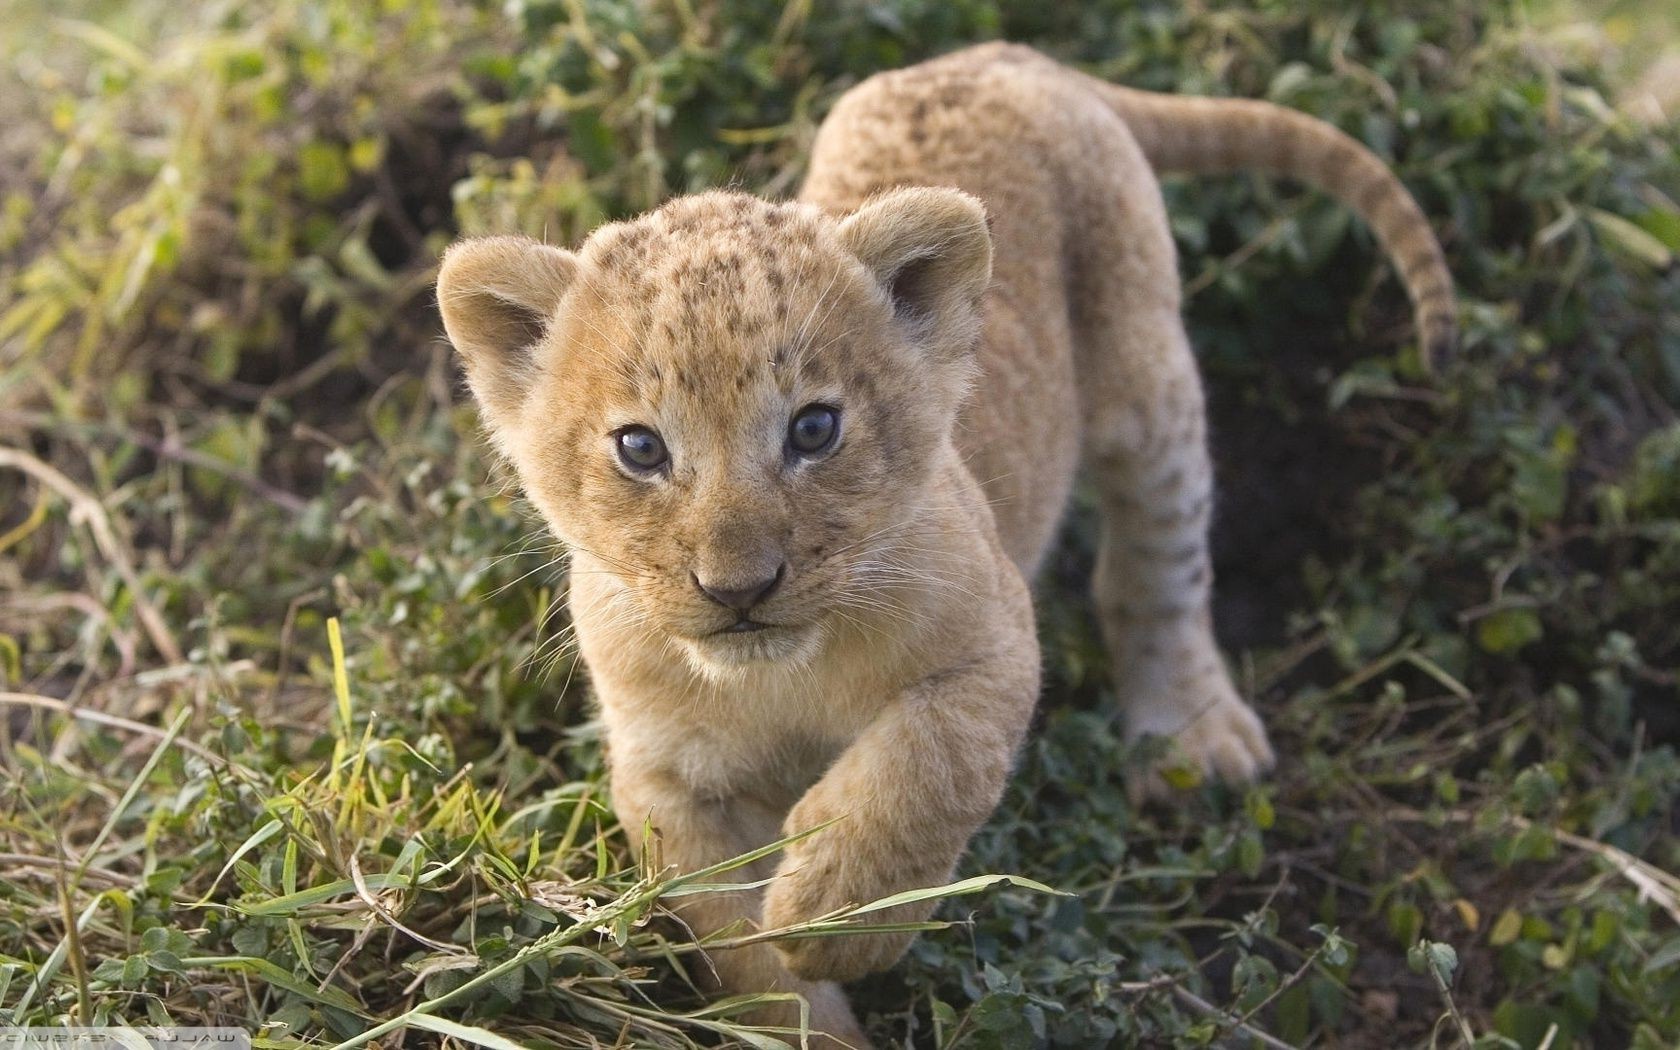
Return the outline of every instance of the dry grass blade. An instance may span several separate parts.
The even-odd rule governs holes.
[[[164,729],[101,711],[73,704],[56,698],[18,692],[0,691],[0,705],[13,705],[52,711],[77,719],[144,736],[168,740],[172,745],[190,753],[214,765],[235,771],[254,779],[261,777],[257,771],[230,760],[193,740],[171,735]]]
[[[163,617],[152,602],[141,582],[128,549],[119,539],[102,504],[58,470],[33,455],[16,449],[0,448],[0,467],[9,467],[29,475],[57,493],[71,505],[72,520],[80,520],[87,524],[101,553],[113,566],[129,590],[136,612],[148,636],[164,659],[171,664],[180,664],[184,657]]]
[[[1540,825],[1520,815],[1506,813],[1501,820],[1518,829],[1538,828],[1560,842],[1603,859],[1620,875],[1635,887],[1641,900],[1648,900],[1654,903],[1680,925],[1680,877],[1613,845],[1592,839],[1558,828]],[[1396,819],[1410,822],[1431,823],[1443,820],[1461,824],[1481,823],[1482,815],[1470,811],[1454,810],[1432,814],[1410,809],[1395,809],[1388,814]]]

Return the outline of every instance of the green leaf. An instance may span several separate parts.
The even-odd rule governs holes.
[[[1476,640],[1484,651],[1496,654],[1508,654],[1513,653],[1543,638],[1543,629],[1537,612],[1533,608],[1518,607],[1498,610],[1482,618],[1476,625]]]
[[[1680,252],[1680,211],[1665,209],[1652,209],[1639,216],[1636,221],[1639,227],[1657,239],[1673,252]]]
[[[1401,943],[1415,942],[1422,927],[1423,918],[1421,910],[1409,901],[1397,900],[1390,904],[1386,912],[1386,919],[1389,930],[1396,940]]]
[[[293,993],[319,1005],[333,1007],[364,1018],[360,1005],[341,989],[328,985],[323,988],[302,980],[265,958],[233,956],[229,957],[193,957],[178,960],[183,970],[208,969],[221,969],[252,974],[272,985]]]
[[[253,902],[236,902],[233,907],[244,914],[256,916],[278,916],[293,915],[306,908],[322,904],[336,897],[356,893],[356,885],[352,880],[343,879],[309,889]],[[410,887],[415,881],[410,875],[381,873],[364,876],[363,883],[371,890]]]
[[[1630,258],[1653,268],[1664,268],[1673,261],[1674,254],[1663,240],[1625,218],[1599,208],[1587,208],[1586,214],[1593,225],[1608,244]]]
[[[343,149],[336,144],[316,141],[305,144],[297,153],[299,187],[306,197],[319,202],[338,196],[349,186],[350,170]]]
[[[1563,786],[1545,765],[1535,764],[1520,771],[1512,783],[1511,796],[1524,815],[1532,817],[1540,815],[1558,799]]]
[[[1509,944],[1516,940],[1522,929],[1522,915],[1514,908],[1507,908],[1496,920],[1489,933],[1489,943],[1497,947]]]
[[[1266,999],[1277,986],[1279,976],[1275,965],[1262,955],[1245,954],[1237,961],[1232,973],[1233,991],[1236,995],[1239,1007],[1246,1012],[1253,1009]]]
[[[1680,936],[1675,936],[1666,944],[1651,955],[1642,968],[1642,972],[1647,975],[1654,975],[1673,967],[1680,966]]]
[[[509,1003],[517,1003],[524,985],[525,971],[524,967],[516,967],[498,975],[489,982],[490,988]]]
[[[1457,951],[1449,944],[1421,939],[1408,950],[1408,965],[1416,973],[1432,973],[1443,987],[1450,986],[1458,964]]]
[[[278,819],[271,818],[236,848],[220,870],[205,893],[194,903],[194,907],[201,906],[210,900],[221,881],[240,859],[252,850],[280,833],[284,828],[284,823]]]

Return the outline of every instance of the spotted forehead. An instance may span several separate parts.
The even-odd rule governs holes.
[[[603,229],[585,249],[597,295],[625,337],[617,349],[623,375],[645,394],[651,385],[698,395],[724,382],[741,391],[756,380],[790,381],[795,373],[808,380],[827,378],[836,322],[844,324],[852,266],[825,235],[823,215],[806,205],[773,203],[734,194],[708,194],[679,200],[636,221]]]
[[[674,346],[687,336],[714,336],[731,331],[740,343],[802,321],[825,281],[835,278],[843,262],[824,237],[819,214],[806,206],[770,203],[746,197],[707,195],[680,200],[636,221],[608,229],[588,251],[603,293],[621,312],[621,318],[644,335],[662,335]]]

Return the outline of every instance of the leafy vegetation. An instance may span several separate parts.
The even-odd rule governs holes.
[[[1680,136],[1618,114],[1601,36],[1514,3],[927,3],[334,0],[104,1],[74,21],[21,1],[0,51],[0,916],[0,1021],[246,1023],[275,1045],[363,1043],[405,1026],[410,1044],[681,1046],[718,1039],[770,1045],[692,989],[702,959],[657,901],[685,888],[637,867],[608,809],[599,745],[566,641],[554,553],[487,467],[428,297],[437,252],[457,233],[520,230],[562,241],[675,193],[726,182],[787,194],[824,107],[858,78],[975,40],[1007,35],[1140,87],[1269,98],[1328,118],[1391,159],[1441,229],[1461,288],[1466,345],[1435,379],[1420,373],[1401,297],[1365,233],[1329,202],[1252,177],[1169,185],[1195,336],[1209,376],[1225,498],[1218,534],[1222,633],[1285,758],[1272,781],[1241,793],[1186,782],[1181,805],[1134,811],[1121,786],[1132,755],[1117,738],[1081,582],[1091,559],[1081,511],[1040,591],[1048,684],[1041,723],[1003,808],[976,841],[964,873],[1015,872],[1070,895],[1020,885],[951,900],[904,964],[856,989],[880,1039],[917,1046],[1284,1045],[1674,1046],[1680,1033],[1680,368]]]

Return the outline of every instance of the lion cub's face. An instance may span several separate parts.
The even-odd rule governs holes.
[[[597,230],[577,254],[507,237],[464,242],[448,253],[438,283],[444,319],[497,444],[510,457],[530,498],[563,541],[594,556],[612,576],[605,600],[575,614],[647,632],[652,642],[675,641],[700,669],[713,673],[759,661],[803,661],[819,649],[828,625],[878,609],[880,587],[896,579],[894,550],[917,540],[907,527],[922,501],[930,466],[944,447],[965,383],[979,297],[989,277],[990,248],[979,203],[954,191],[922,189],[891,193],[838,221],[808,207],[725,193],[682,198],[638,220]]]

